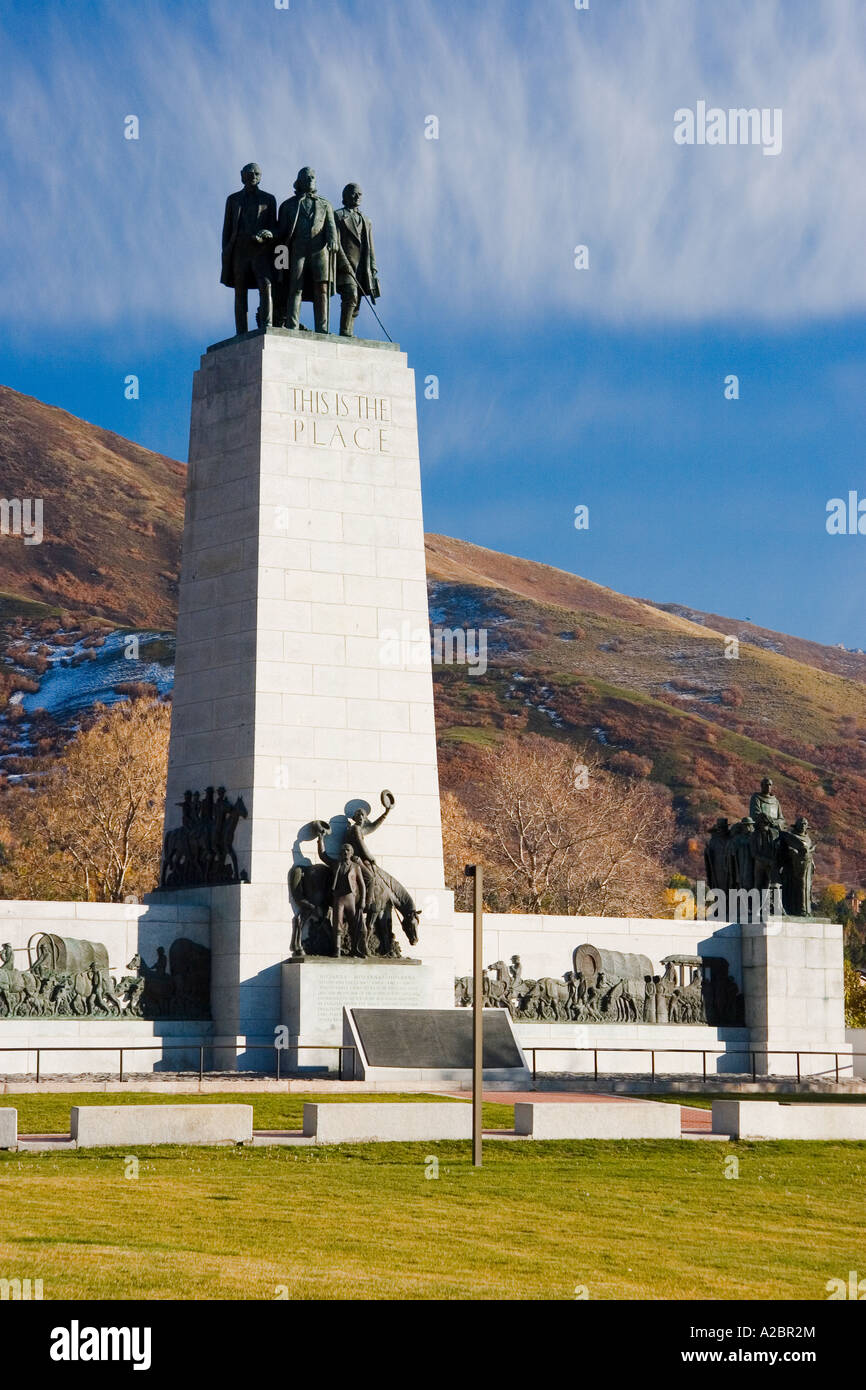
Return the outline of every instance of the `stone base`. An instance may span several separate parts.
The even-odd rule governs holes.
[[[753,1030],[750,1034],[756,1072],[761,1075],[794,1077],[819,1076],[829,1082],[850,1079],[855,1075],[852,1054],[852,1045],[844,1040],[844,1029],[828,1030],[823,1034],[800,1028],[786,1028],[763,1033]]]
[[[412,959],[393,960],[314,957],[285,963],[282,967],[282,1002],[281,1023],[288,1031],[285,1061],[287,1070],[339,1071],[339,1048],[343,1043],[343,1007],[418,1009],[431,1007],[433,999],[434,980],[432,968]]]
[[[201,1045],[205,1047],[204,1066],[211,1067],[212,1024],[209,1020],[81,1019],[19,1018],[0,1021],[0,1076],[69,1074],[74,1075],[119,1074],[122,1049],[124,1073],[199,1071]]]
[[[5,1107],[0,1109],[0,1149],[15,1149],[17,1145],[17,1109]]]
[[[515,1103],[515,1134],[539,1139],[681,1139],[681,1107],[661,1103],[636,1101],[595,1103],[581,1101],[552,1103],[520,1102]]]
[[[391,1102],[383,1104],[365,1103],[305,1103],[303,1115],[304,1136],[315,1138],[316,1143],[370,1142],[393,1141],[401,1142],[470,1139],[472,1131],[472,1111],[470,1105],[458,1102],[412,1103]]]
[[[224,1144],[251,1143],[253,1133],[253,1109],[252,1105],[219,1103],[187,1105],[95,1106],[72,1107],[70,1118],[71,1138],[78,1148],[123,1146],[135,1148],[147,1144]]]
[[[837,1105],[816,1102],[799,1104],[759,1101],[722,1100],[712,1102],[712,1131],[734,1139],[807,1140],[866,1140],[866,1105],[851,1102]]]
[[[534,1048],[539,1049],[534,1055],[536,1073],[571,1073],[592,1076],[597,1068],[600,1075],[641,1074],[703,1074],[706,1053],[706,1074],[750,1072],[749,1030],[742,1028],[720,1028],[704,1025],[534,1023],[514,1022],[515,1034],[532,1067]]]
[[[845,1029],[845,1041],[852,1049],[853,1076],[861,1078],[866,1077],[866,1029]]]

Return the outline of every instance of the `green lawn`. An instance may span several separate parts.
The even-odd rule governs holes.
[[[483,1170],[472,1170],[467,1144],[361,1145],[314,1149],[142,1148],[137,1177],[130,1177],[128,1156],[120,1151],[0,1156],[0,1276],[43,1279],[45,1298],[274,1299],[284,1289],[289,1298],[573,1299],[582,1287],[591,1298],[825,1299],[827,1281],[863,1267],[866,1175],[866,1144],[819,1143],[579,1142],[487,1141]],[[732,1154],[739,1160],[739,1177],[727,1179]],[[434,1153],[439,1163],[438,1178],[428,1178]]]
[[[46,1092],[31,1092],[0,1097],[0,1105],[17,1108],[19,1134],[69,1134],[70,1107],[82,1105],[176,1104],[245,1103],[254,1105],[254,1129],[269,1130],[296,1130],[302,1128],[304,1102],[448,1101],[452,1097],[420,1094],[348,1093],[244,1093],[230,1092],[196,1095],[119,1092],[54,1093]],[[513,1128],[514,1118],[513,1105],[485,1103],[483,1110],[484,1128]]]

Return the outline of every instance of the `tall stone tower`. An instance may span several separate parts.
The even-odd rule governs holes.
[[[280,1018],[280,964],[288,956],[292,914],[286,877],[293,864],[316,860],[308,824],[316,818],[338,823],[361,800],[377,815],[383,788],[392,791],[397,803],[375,835],[375,857],[410,890],[422,909],[420,943],[411,952],[433,967],[436,1005],[452,1004],[452,903],[444,887],[414,377],[397,345],[270,328],[217,344],[204,355],[194,381],[165,828],[179,825],[184,791],[224,787],[229,798],[241,797],[248,815],[238,823],[234,844],[243,884],[182,891],[183,899],[208,900],[212,911],[214,1033],[250,1067],[264,1062],[242,1052],[250,1042],[271,1043]]]

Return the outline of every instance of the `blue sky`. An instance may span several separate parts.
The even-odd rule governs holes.
[[[383,291],[379,313],[419,376],[439,376],[439,400],[419,398],[426,528],[561,566],[627,593],[704,608],[833,643],[866,648],[865,537],[826,534],[827,499],[866,489],[863,443],[866,412],[866,179],[866,9],[861,0],[729,0],[594,0],[581,12],[571,0],[291,0],[287,11],[268,0],[74,0],[0,0],[3,227],[0,231],[0,380],[171,455],[185,459],[191,374],[205,345],[232,333],[231,293],[218,284],[221,207],[248,158],[262,164],[264,187],[284,198],[301,163],[316,165],[321,190],[335,201],[348,178],[360,180],[375,228]],[[713,106],[782,109],[782,151],[774,157],[753,146],[677,146],[673,112],[702,100]],[[141,399],[124,400],[125,374],[140,376]],[[574,530],[574,507],[590,506],[589,530]],[[724,400],[725,376],[739,376],[740,400]],[[124,117],[139,116],[140,139],[124,140]],[[589,246],[589,269],[574,269],[575,245]],[[429,115],[439,118],[439,140],[424,139]],[[365,308],[358,331],[380,336]]]

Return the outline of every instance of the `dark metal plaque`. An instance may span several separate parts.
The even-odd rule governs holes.
[[[471,1012],[458,1010],[402,1009],[359,1009],[351,1011],[368,1062],[371,1066],[442,1069],[471,1069],[473,1060]],[[502,1068],[520,1069],[524,1065],[505,1015],[498,1011],[485,1012],[483,1065],[485,1069]]]

